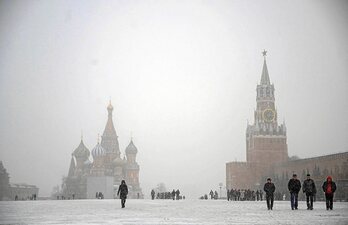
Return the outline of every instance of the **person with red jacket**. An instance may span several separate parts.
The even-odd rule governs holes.
[[[336,190],[336,186],[335,182],[332,181],[332,177],[330,176],[328,176],[326,181],[323,183],[322,188],[325,194],[326,202],[326,209],[329,210],[329,209],[332,210],[333,208],[333,199],[334,193]]]

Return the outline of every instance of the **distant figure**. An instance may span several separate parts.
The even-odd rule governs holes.
[[[214,196],[214,192],[211,190],[209,194],[211,198],[212,200]]]
[[[138,192],[137,194],[137,199],[139,199],[140,198],[140,194]]]
[[[99,197],[99,192],[96,192],[96,199],[100,198]]]
[[[264,186],[264,190],[266,193],[266,198],[268,210],[273,210],[274,195],[275,189],[275,185],[271,182],[271,178],[268,178],[267,180],[267,184],[266,182]]]
[[[323,183],[322,188],[325,194],[326,204],[326,209],[329,210],[329,209],[332,210],[333,208],[333,201],[334,193],[336,190],[336,186],[335,182],[332,181],[332,177],[330,176],[328,176],[326,181]]]
[[[125,208],[125,204],[128,193],[128,188],[124,179],[123,181],[122,179],[121,184],[118,189],[117,196],[120,195],[121,203],[122,208]]]
[[[218,192],[216,190],[214,193],[214,199],[217,200],[218,198]]]
[[[314,181],[310,178],[310,174],[307,174],[307,179],[303,182],[303,186],[302,188],[304,193],[306,194],[307,210],[313,210],[313,199],[316,193],[316,187]]]
[[[227,201],[230,201],[230,191],[231,190],[227,189]]]
[[[153,201],[155,197],[155,192],[153,188],[152,190],[151,193],[151,197]]]
[[[258,202],[259,200],[259,191],[257,189],[256,194],[256,198]]]
[[[301,182],[297,179],[297,175],[295,174],[293,174],[293,177],[289,180],[288,185],[288,190],[290,191],[291,209],[294,210],[294,209],[297,210],[298,208],[298,194],[301,189]]]
[[[179,200],[180,194],[180,192],[178,188],[176,191],[176,200]]]
[[[206,200],[208,199],[208,195],[206,193],[204,196],[205,201]]]
[[[74,201],[75,198],[75,194],[72,194],[72,198]]]
[[[259,192],[260,197],[260,201],[263,201],[263,193],[261,189]]]
[[[176,192],[173,188],[173,191],[171,193],[173,201],[174,199],[175,201],[175,196]]]

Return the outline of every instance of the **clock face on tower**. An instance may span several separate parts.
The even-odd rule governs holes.
[[[275,117],[275,112],[271,109],[265,109],[263,112],[263,118],[266,122],[270,122],[274,121]]]

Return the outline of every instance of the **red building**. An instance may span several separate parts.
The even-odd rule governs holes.
[[[285,122],[279,124],[275,104],[274,86],[270,81],[269,75],[266,62],[266,51],[263,51],[264,61],[260,84],[257,85],[256,92],[256,109],[254,113],[254,124],[247,125],[246,134],[246,162],[230,162],[226,163],[226,185],[227,189],[261,189],[266,177],[272,177],[280,192],[287,192],[287,183],[293,173],[295,173],[302,179],[303,174],[311,173],[315,181],[318,182],[319,188],[324,180],[326,175],[330,174],[336,182],[342,189],[344,194],[341,198],[348,199],[348,152],[306,159],[290,159],[288,155],[287,138],[287,131]]]

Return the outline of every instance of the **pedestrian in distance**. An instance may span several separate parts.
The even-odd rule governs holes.
[[[334,181],[332,181],[332,177],[330,176],[328,176],[326,181],[323,183],[322,188],[325,194],[326,204],[326,209],[329,210],[329,209],[332,210],[333,208],[333,201],[334,193],[336,190],[336,185]]]
[[[294,209],[297,210],[298,208],[298,194],[301,189],[301,182],[297,179],[297,175],[295,174],[293,174],[293,177],[289,180],[288,185],[288,189],[290,192],[291,209],[294,210]]]
[[[119,196],[120,194],[121,204],[122,208],[125,208],[125,204],[128,193],[128,188],[124,179],[123,181],[122,179],[121,184],[118,189],[117,196]]]
[[[212,200],[214,196],[214,192],[211,190],[209,194],[211,198]]]
[[[176,195],[176,200],[179,200],[180,198],[180,192],[178,188],[175,193]]]
[[[275,186],[273,182],[272,184],[271,178],[268,178],[267,181],[264,186],[264,190],[266,194],[266,196],[267,206],[268,210],[273,210],[273,206],[274,198]]]
[[[175,200],[176,191],[173,189],[172,193],[171,191],[172,199]]]
[[[303,182],[303,186],[302,188],[304,193],[306,194],[307,210],[313,210],[313,200],[316,193],[316,189],[315,182],[310,178],[310,174],[307,174],[307,179]]]
[[[151,197],[153,201],[155,197],[155,192],[153,188],[152,190],[151,193]]]

